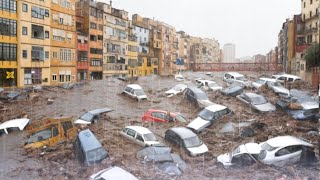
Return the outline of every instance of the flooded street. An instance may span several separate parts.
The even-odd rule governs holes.
[[[97,137],[110,154],[110,158],[103,160],[101,164],[91,167],[82,167],[75,157],[73,146],[73,141],[54,147],[44,155],[40,155],[42,150],[27,152],[22,148],[27,139],[25,131],[15,131],[7,135],[0,136],[1,145],[0,162],[0,179],[87,179],[91,175],[110,166],[118,166],[125,169],[140,179],[227,179],[265,179],[276,179],[280,178],[295,179],[320,179],[320,167],[319,163],[313,166],[305,167],[298,165],[292,165],[279,168],[258,163],[248,167],[225,169],[217,165],[216,157],[231,150],[238,145],[249,142],[262,142],[272,137],[283,135],[291,135],[305,139],[317,147],[317,137],[308,135],[303,131],[299,130],[299,127],[311,127],[318,128],[319,124],[295,120],[284,111],[278,107],[275,112],[265,113],[259,113],[254,111],[234,97],[223,96],[218,92],[206,92],[212,102],[229,107],[235,114],[222,118],[198,135],[203,142],[208,146],[209,152],[204,155],[190,158],[182,149],[175,147],[164,140],[164,132],[168,129],[175,126],[187,126],[187,124],[178,124],[142,123],[141,118],[148,109],[158,109],[173,112],[180,112],[189,122],[196,118],[199,110],[180,96],[168,98],[163,93],[178,83],[174,78],[151,76],[138,79],[135,83],[143,87],[150,101],[138,102],[120,94],[127,83],[116,79],[93,81],[80,87],[76,87],[70,90],[59,88],[50,88],[39,93],[39,98],[32,100],[22,100],[4,104],[9,110],[1,112],[0,118],[1,122],[26,115],[31,121],[51,117],[71,117],[75,120],[87,111],[105,107],[115,110],[102,116],[96,124],[87,126]],[[117,133],[127,125],[143,125],[155,133],[160,141],[172,147],[174,152],[178,154],[186,161],[188,168],[182,175],[177,177],[168,175],[158,169],[156,165],[144,162],[136,158],[136,152],[142,148],[122,137]],[[227,123],[239,124],[244,121],[254,119],[254,124],[265,124],[261,127],[252,126],[254,133],[254,137],[240,137],[240,128],[229,134],[220,133],[221,128]],[[189,73],[184,74],[187,84],[191,84],[194,78],[201,77],[215,81],[226,88],[226,83],[222,81],[222,73],[216,73],[211,77],[201,73]],[[264,94],[271,103],[275,104],[278,96],[267,90]],[[54,99],[53,104],[47,104],[47,98]],[[258,74],[249,74],[248,77],[257,78]],[[247,89],[245,91],[252,91]]]

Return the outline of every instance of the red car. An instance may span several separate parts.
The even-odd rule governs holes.
[[[147,111],[142,118],[142,121],[149,122],[179,122],[186,123],[187,121],[180,113],[176,113],[160,110],[155,110],[151,109]]]

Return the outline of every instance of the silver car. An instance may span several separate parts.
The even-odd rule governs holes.
[[[255,93],[244,93],[242,94],[237,96],[237,100],[238,99],[243,102],[249,105],[253,108],[261,112],[266,112],[275,111],[276,109],[276,107],[269,102],[261,95],[259,95]]]

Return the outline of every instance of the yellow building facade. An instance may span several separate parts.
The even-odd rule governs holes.
[[[50,85],[58,85],[62,83],[68,83],[76,81],[76,61],[75,57],[76,49],[76,37],[75,30],[76,32],[75,17],[75,0],[50,0],[51,4],[51,15],[50,13],[51,21],[51,51],[50,56],[51,76]]]
[[[138,45],[137,38],[133,33],[133,29],[132,22],[129,23],[128,42],[128,51],[127,55],[128,63],[128,77],[137,77],[138,75]]]
[[[18,18],[17,11],[18,13],[17,4],[17,0],[1,0],[2,5],[0,8],[0,26],[1,24],[0,33],[0,87],[4,87],[17,86],[18,62],[18,41],[19,35],[17,27],[18,22]]]

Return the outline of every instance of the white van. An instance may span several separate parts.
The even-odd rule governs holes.
[[[229,83],[238,82],[245,85],[245,86],[249,85],[249,81],[245,78],[245,76],[237,72],[228,72],[224,74],[223,80]]]
[[[122,94],[128,95],[130,97],[139,100],[137,101],[147,100],[147,97],[141,86],[140,86],[136,84],[129,84],[131,85],[127,85],[123,90]]]
[[[281,74],[279,75],[273,75],[273,76],[278,82],[283,83],[286,81],[287,82],[292,82],[299,81],[303,80],[299,77],[295,75],[289,74]]]

